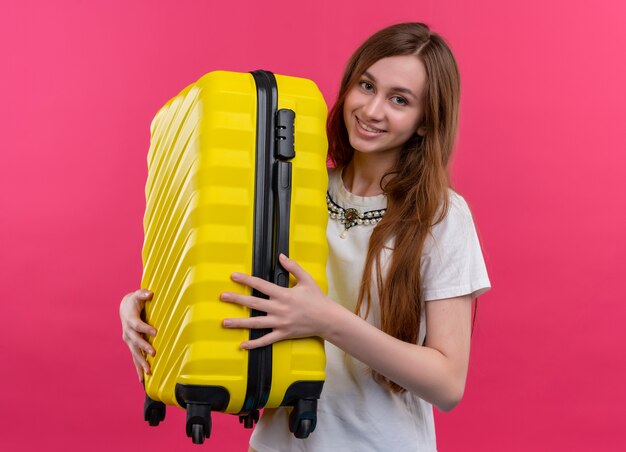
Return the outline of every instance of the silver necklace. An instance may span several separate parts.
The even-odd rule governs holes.
[[[349,229],[358,225],[376,225],[383,217],[387,209],[374,210],[362,212],[354,208],[344,208],[335,203],[327,191],[326,197],[328,212],[330,218],[339,222],[344,225],[344,231],[340,234],[340,238],[346,238]]]

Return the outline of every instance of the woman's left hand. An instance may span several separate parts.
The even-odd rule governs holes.
[[[248,295],[225,292],[221,294],[221,300],[245,306],[251,309],[266,312],[266,316],[244,318],[224,319],[223,326],[227,328],[272,329],[270,333],[258,339],[244,342],[240,346],[245,349],[252,349],[268,345],[283,339],[317,336],[323,337],[325,328],[330,319],[329,311],[334,303],[323,292],[308,273],[294,261],[281,254],[279,257],[281,265],[296,278],[297,284],[291,288],[284,288],[259,278],[240,273],[232,273],[233,281],[250,287],[269,296],[269,300]]]

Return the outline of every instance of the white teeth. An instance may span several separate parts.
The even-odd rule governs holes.
[[[382,133],[385,131],[381,130],[375,129],[368,126],[362,122],[358,120],[357,120],[361,127],[365,130],[372,133]]]

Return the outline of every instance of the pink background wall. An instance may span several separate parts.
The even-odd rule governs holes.
[[[204,73],[214,69],[249,70],[260,68],[315,79],[331,105],[345,61],[356,45],[378,28],[400,21],[422,20],[446,37],[458,58],[463,80],[462,120],[454,172],[455,185],[470,203],[479,227],[494,290],[480,299],[467,392],[461,405],[449,414],[437,414],[440,451],[626,451],[623,432],[626,368],[624,356],[626,307],[621,286],[626,268],[626,166],[624,128],[626,113],[625,8],[620,0],[594,2],[530,0],[513,4],[496,0],[300,2],[120,1],[66,1],[5,1],[0,12],[0,131],[0,293],[0,450],[8,450],[196,450],[183,435],[183,411],[170,409],[164,425],[152,430],[141,419],[142,392],[121,336],[117,307],[122,296],[139,285],[141,270],[143,196],[150,120],[162,103]],[[249,433],[239,427],[236,417],[216,416],[214,432],[204,450],[244,450]]]

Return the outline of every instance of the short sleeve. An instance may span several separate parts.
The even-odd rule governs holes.
[[[476,230],[469,207],[463,198],[455,192],[450,191],[450,200],[448,213],[444,219],[432,228],[432,233],[425,242],[421,260],[422,298],[426,301],[468,295],[473,299],[489,290],[491,286]]]

